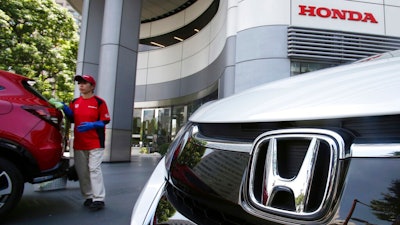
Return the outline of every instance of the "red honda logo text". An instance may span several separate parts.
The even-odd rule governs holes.
[[[364,12],[364,13],[356,11],[346,10],[336,9],[332,8],[332,9],[324,7],[309,6],[303,5],[299,5],[300,10],[299,15],[306,16],[317,16],[323,18],[342,19],[340,20],[358,21],[363,22],[378,23],[372,13]]]

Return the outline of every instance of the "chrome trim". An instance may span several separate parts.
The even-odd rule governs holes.
[[[179,212],[175,208],[169,201],[166,196],[166,189],[167,185],[166,176],[167,172],[165,168],[165,158],[162,158],[153,172],[151,176],[146,184],[143,188],[136,202],[132,212],[130,225],[148,225],[159,224],[160,219],[168,221],[161,221],[160,225],[161,224],[179,224],[196,225],[195,223],[185,217]],[[168,210],[163,212],[158,212],[158,210]],[[162,218],[158,218],[159,214],[164,216]],[[165,205],[168,204],[168,207]]]
[[[316,134],[321,134],[330,136],[334,139],[337,140],[338,149],[339,149],[343,150],[338,152],[338,158],[343,160],[346,156],[344,139],[343,141],[342,137],[337,133],[329,130],[324,129],[312,128],[295,128],[291,129],[287,129],[275,130],[267,132],[264,133],[257,137],[253,144],[252,150],[254,151],[254,146],[259,140],[260,139],[267,135],[271,136],[272,135],[284,135],[288,137],[290,137],[290,135],[296,134],[295,136],[303,134],[305,135]]]
[[[240,142],[239,141],[225,140],[218,139],[206,137],[200,134],[199,131],[198,126],[194,125],[192,127],[192,138],[196,140],[198,144],[199,143],[202,143],[203,146],[207,148],[222,150],[238,152],[243,152],[250,153],[252,148],[252,143]]]
[[[157,206],[158,202],[164,193],[166,184],[167,183],[166,178],[165,162],[165,158],[162,158],[153,172],[151,176],[146,184],[143,188],[136,202],[132,212],[131,219],[131,225],[149,225],[153,224],[154,216]]]
[[[247,184],[244,186],[242,200],[243,208],[253,215],[271,219],[271,213],[283,216],[275,218],[279,220],[281,219],[292,222],[294,221],[287,216],[298,219],[311,218],[321,214],[323,212],[327,213],[327,209],[336,195],[337,177],[340,171],[338,165],[339,159],[344,158],[345,154],[344,141],[340,135],[330,130],[318,129],[290,129],[276,130],[264,133],[259,136],[254,143],[251,162],[249,169],[249,175],[246,179]],[[282,178],[277,171],[277,153],[278,149],[276,144],[278,140],[300,140],[302,139],[311,141],[297,176],[289,179]],[[319,146],[322,141],[329,145],[330,163],[328,170],[326,184],[323,184],[324,192],[320,205],[312,211],[308,212],[304,211],[310,194],[310,190],[313,179],[313,174]],[[261,190],[265,188],[268,198],[272,198],[277,188],[291,192],[295,200],[296,211],[287,210],[276,208],[270,204],[269,199],[265,200],[261,197],[257,198],[255,194],[255,190],[260,190],[260,187],[256,188],[256,180],[261,178],[255,176],[256,170],[259,166],[259,151],[268,144],[266,157],[264,167],[264,175]],[[263,192],[257,196],[263,196]]]
[[[350,148],[350,153],[349,157],[375,157],[380,158],[384,157],[393,158],[399,158],[400,156],[400,143],[393,143],[385,144],[381,143],[383,144],[352,144]]]
[[[265,199],[266,203],[264,204],[267,206],[271,206],[275,189],[281,187],[291,190],[293,193],[296,200],[295,204],[296,208],[296,213],[305,214],[304,209],[307,204],[308,198],[307,198],[310,194],[311,188],[311,184],[313,177],[314,171],[314,167],[317,157],[320,140],[314,137],[312,139],[301,167],[296,177],[292,179],[288,179],[282,178],[279,174],[278,170],[277,153],[278,148],[277,145],[277,139],[273,138],[271,140],[269,143],[268,151],[265,162],[265,177],[264,179],[267,196],[270,198]],[[252,198],[254,199],[254,194],[250,193]]]

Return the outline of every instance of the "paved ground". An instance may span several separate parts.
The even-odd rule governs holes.
[[[98,224],[105,225],[129,225],[131,213],[142,188],[160,159],[158,155],[145,155],[140,156],[134,154],[130,163],[103,163],[102,166],[105,182],[106,190],[106,207],[102,210],[93,212],[83,207],[83,200],[80,193],[79,182],[67,181],[66,187],[58,190],[46,191],[38,191],[38,185],[26,184],[24,194],[20,202],[14,210],[4,219],[0,221],[0,224],[9,225],[90,225]]]

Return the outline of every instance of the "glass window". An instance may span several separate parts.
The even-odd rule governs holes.
[[[317,62],[308,62],[296,61],[292,61],[291,64],[291,76],[293,76],[304,73],[318,70],[331,67],[337,66],[338,64],[327,63]]]
[[[140,132],[141,134],[142,120],[142,116],[141,118],[142,113],[142,109],[134,109],[134,114],[132,132],[132,146],[137,147],[141,146],[140,145],[141,137]]]
[[[163,145],[167,143],[170,143],[171,139],[170,135],[171,131],[171,109],[169,108],[158,108],[160,109],[156,109],[157,130],[155,134],[153,134],[154,138],[154,142],[153,144],[156,148]]]
[[[141,137],[142,145],[146,147],[151,147],[153,143],[153,135],[155,132],[157,128],[156,126],[157,126],[155,115],[155,109],[146,109],[144,110],[143,111],[142,121]]]
[[[171,133],[172,139],[173,139],[179,130],[187,121],[187,106],[175,106],[173,107],[172,108],[172,118],[171,123],[172,121]]]
[[[190,116],[203,104],[207,102],[218,98],[218,92],[216,91],[211,94],[201,99],[196,100],[186,105],[180,105],[162,108],[150,108],[146,109],[138,108],[134,109],[132,136],[132,143],[133,147],[144,147],[149,154],[155,150],[164,155],[169,145],[180,129],[187,121]]]

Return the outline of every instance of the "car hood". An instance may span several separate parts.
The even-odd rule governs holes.
[[[351,64],[317,71],[280,80],[259,86],[211,103],[205,104],[191,116],[190,121],[206,123],[224,123],[257,122],[287,121],[366,116],[395,114],[400,112],[400,99],[398,95],[400,88],[400,56],[378,60]]]

